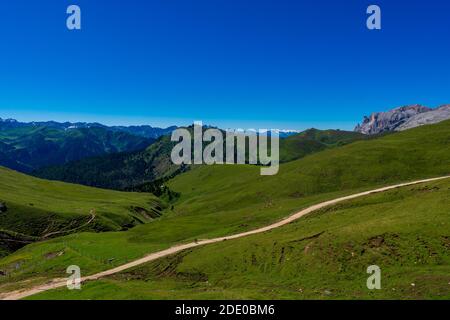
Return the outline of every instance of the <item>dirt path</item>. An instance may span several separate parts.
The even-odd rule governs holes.
[[[82,277],[81,282],[96,280],[107,276],[115,274],[140,265],[187,249],[209,244],[243,237],[268,231],[288,224],[312,212],[331,205],[344,201],[376,193],[382,192],[401,187],[450,178],[450,176],[441,177],[421,180],[394,185],[342,197],[317,204],[304,209],[288,217],[270,225],[250,231],[228,236],[211,239],[202,240],[185,244],[176,245],[168,249],[153,253],[139,259],[117,267],[90,276]],[[18,300],[41,292],[66,286],[67,281],[64,277],[59,279],[55,279],[45,284],[28,289],[15,291],[7,293],[0,294],[0,299],[5,300]]]
[[[96,209],[92,209],[90,212],[90,219],[84,224],[78,227],[68,230],[64,230],[52,232],[46,234],[42,236],[41,235],[40,241],[45,240],[50,237],[59,234],[72,233],[77,230],[78,230],[87,226],[94,221],[96,217],[95,210]]]
[[[22,234],[14,232],[18,237],[27,238],[33,240],[15,239],[7,239],[3,238],[2,241],[30,244],[34,242],[42,241],[47,240],[51,237],[58,234],[62,235],[75,232],[76,231],[87,226],[92,223],[95,219],[96,217],[95,210],[91,210],[90,213],[91,215],[88,221],[84,224],[78,227],[68,230],[63,230],[47,233],[41,236],[32,236],[24,234]],[[5,232],[7,233],[12,231],[1,229],[0,228],[0,232]],[[50,226],[46,228],[48,229]],[[1,294],[0,297],[1,299]]]

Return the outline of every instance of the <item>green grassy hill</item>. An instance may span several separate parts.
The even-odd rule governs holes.
[[[35,175],[42,178],[69,182],[98,187],[118,190],[141,189],[149,186],[152,191],[154,186],[153,182],[174,176],[185,171],[189,166],[182,169],[171,162],[170,155],[175,143],[170,140],[170,136],[162,136],[158,140],[142,151],[120,153],[85,159],[57,166],[46,167],[33,173]],[[324,130],[310,129],[303,132],[280,140],[280,162],[286,162],[301,158],[307,155],[327,149],[347,144],[359,140],[365,139],[369,137],[359,133],[336,130]]]
[[[258,167],[229,165],[230,166],[201,166],[170,181],[168,185],[172,189],[182,194],[177,206],[178,210],[203,214],[216,210],[229,212],[235,209],[257,204],[267,210],[316,195],[394,183],[400,181],[450,174],[450,120],[436,125],[426,126],[374,139],[355,142],[341,147],[330,149],[281,165],[278,174],[273,176],[260,176]]]
[[[258,166],[238,165],[201,166],[180,175],[168,183],[170,188],[182,194],[164,216],[153,223],[138,226],[125,232],[96,234],[82,233],[30,245],[5,258],[0,260],[0,269],[6,276],[0,278],[0,292],[22,285],[19,281],[40,275],[44,278],[64,276],[68,263],[78,264],[85,275],[125,263],[153,251],[168,247],[176,243],[240,232],[264,225],[322,200],[398,182],[449,174],[450,168],[450,120],[439,124],[417,128],[376,139],[355,142],[344,146],[322,151],[282,165],[277,176],[260,176]],[[61,256],[45,259],[41,258],[55,252],[63,252]]]
[[[63,165],[46,167],[34,172],[33,175],[46,179],[57,180],[104,188],[119,190],[123,190],[169,176],[177,173],[179,168],[171,162],[170,156],[172,148],[175,144],[170,141],[170,136],[163,136],[145,149],[140,151],[119,153],[90,158],[72,162]]]
[[[4,168],[0,167],[0,203],[3,208],[0,212],[0,255],[22,246],[27,243],[66,234],[75,231],[117,231],[141,223],[149,221],[160,214],[161,206],[160,201],[151,194],[126,193],[92,188],[64,183],[48,181],[35,178]],[[90,220],[95,213],[95,219]]]
[[[192,249],[130,270],[101,280],[85,284],[81,291],[65,289],[50,291],[30,298],[35,299],[269,299],[450,299],[450,179],[402,188],[342,203],[316,212],[289,225],[266,233]],[[381,269],[381,290],[368,290],[366,286],[367,275],[366,270],[369,265],[378,265]]]
[[[370,137],[361,133],[339,130],[320,130],[312,128],[298,134],[292,135],[286,138],[280,140],[280,162],[286,162],[302,158],[310,154],[330,148],[341,146],[360,140],[368,139]]]

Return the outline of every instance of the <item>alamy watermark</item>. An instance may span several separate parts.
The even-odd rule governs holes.
[[[366,284],[368,289],[370,290],[377,289],[377,290],[381,289],[381,270],[379,266],[375,265],[372,265],[367,268],[367,274],[371,274],[368,278]]]
[[[69,15],[66,20],[66,25],[69,30],[81,30],[81,8],[77,5],[71,5],[67,7],[66,13]],[[377,5],[368,5],[366,12],[369,16],[366,21],[366,25],[369,30],[381,30],[381,8]]]
[[[204,131],[202,121],[194,122],[193,131],[194,138],[187,128],[181,128],[177,129],[172,132],[171,141],[178,142],[172,150],[171,155],[171,159],[173,163],[178,165],[185,164],[205,164],[209,165],[216,164],[261,164],[261,175],[274,175],[278,173],[279,167],[279,135],[277,130],[270,130],[262,129],[258,130],[252,129],[245,130],[241,129],[220,131],[219,129],[211,128]],[[204,142],[210,142],[206,146],[202,146]],[[267,151],[270,146],[270,153]]]
[[[366,13],[371,15],[367,18],[366,25],[369,30],[381,30],[381,8],[377,5],[371,5],[367,8]]]
[[[76,265],[72,265],[68,267],[67,266],[66,273],[71,274],[67,280],[66,285],[69,290],[80,290],[81,288],[81,270],[79,266]]]
[[[67,8],[66,13],[70,16],[68,16],[66,21],[66,25],[69,30],[81,30],[81,10],[79,6],[75,5],[71,5]]]

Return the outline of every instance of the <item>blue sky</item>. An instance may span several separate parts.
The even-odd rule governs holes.
[[[131,0],[124,1],[102,0],[41,0],[37,1],[5,0],[0,5],[0,118],[11,117],[26,121],[45,120],[96,121],[109,124],[149,124],[154,125],[187,124],[197,120],[225,127],[250,127],[303,129],[309,127],[350,129],[366,114],[402,105],[419,103],[434,106],[450,102],[450,2],[441,0],[375,1],[348,0],[344,1],[258,0]],[[366,7],[376,3],[382,8],[382,31],[369,31],[366,27]],[[71,4],[80,5],[82,12],[82,31],[69,31],[66,27],[66,8]]]

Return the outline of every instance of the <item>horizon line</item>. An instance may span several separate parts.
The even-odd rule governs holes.
[[[276,130],[303,131],[312,128],[324,130],[329,129],[336,129],[349,131],[353,131],[358,121],[281,121],[237,119],[214,119],[210,118],[198,119],[200,117],[194,117],[191,119],[184,118],[158,117],[135,117],[131,116],[125,117],[110,115],[106,116],[100,115],[65,113],[49,113],[43,116],[42,113],[32,112],[1,112],[0,118],[4,120],[12,119],[22,123],[44,122],[71,123],[75,123],[98,124],[106,126],[142,126],[147,125],[156,128],[167,128],[172,126],[183,127],[189,126],[197,121],[201,121],[206,125],[221,128],[260,128]]]

